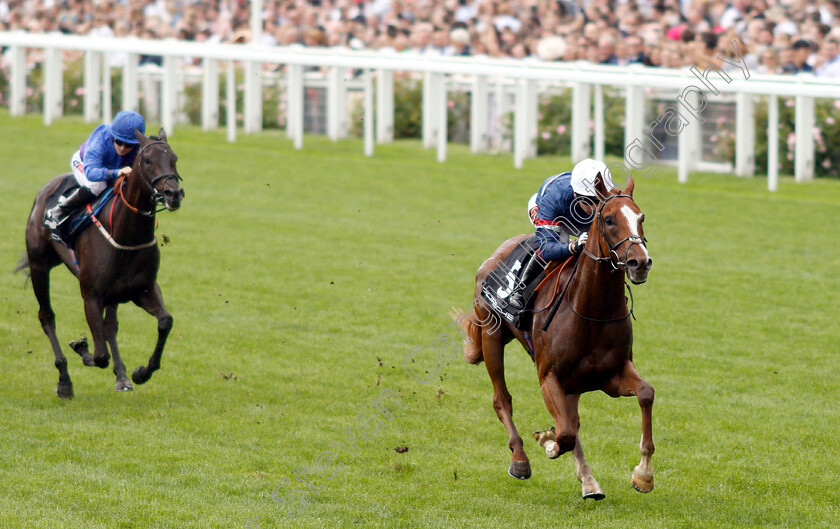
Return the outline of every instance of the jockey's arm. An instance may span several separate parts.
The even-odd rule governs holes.
[[[544,261],[563,260],[569,258],[572,254],[569,242],[562,242],[559,238],[559,234],[552,229],[540,227],[536,231],[536,235],[540,245],[540,256]]]
[[[112,181],[116,179],[120,169],[112,169],[105,166],[104,163],[105,154],[103,146],[95,142],[91,141],[87,145],[83,160],[85,177],[91,181]]]

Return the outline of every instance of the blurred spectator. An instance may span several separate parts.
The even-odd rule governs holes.
[[[485,54],[494,57],[526,57],[532,55],[548,60],[584,60],[604,64],[639,64],[674,68],[718,62],[718,56],[736,57],[733,41],[751,69],[764,72],[801,73],[815,72],[822,77],[840,77],[837,41],[840,37],[840,0],[573,0],[263,0],[263,29],[256,42],[265,46],[295,44],[393,50],[400,53],[455,55]],[[0,0],[0,30],[48,31],[116,37],[169,38],[214,42],[250,43],[250,3],[246,0]],[[563,40],[562,50],[540,51],[540,44],[553,37]],[[159,62],[160,57],[142,57],[143,62]]]

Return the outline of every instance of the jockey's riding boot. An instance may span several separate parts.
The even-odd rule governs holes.
[[[541,258],[534,252],[525,266],[521,279],[509,296],[508,304],[517,310],[524,310],[525,301],[522,292],[534,278],[536,278],[544,269]]]
[[[49,229],[53,230],[64,221],[67,215],[76,209],[81,207],[87,204],[97,196],[85,187],[78,187],[71,195],[64,197],[60,197],[56,206],[48,210],[45,218],[44,225]]]

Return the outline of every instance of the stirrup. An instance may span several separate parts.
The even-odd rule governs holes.
[[[51,230],[55,230],[61,223],[61,219],[56,219],[57,215],[53,212],[53,208],[47,211],[43,224],[46,227]]]

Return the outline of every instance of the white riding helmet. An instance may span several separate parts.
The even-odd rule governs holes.
[[[537,210],[538,209],[536,204],[537,192],[530,197],[528,204],[528,215],[531,222],[535,227],[535,222]]]
[[[604,162],[589,158],[582,161],[575,165],[572,171],[571,178],[571,184],[573,191],[577,194],[592,197],[596,196],[594,188],[596,178],[599,173],[603,176],[603,180],[607,190],[611,189],[615,187],[609,170]]]

